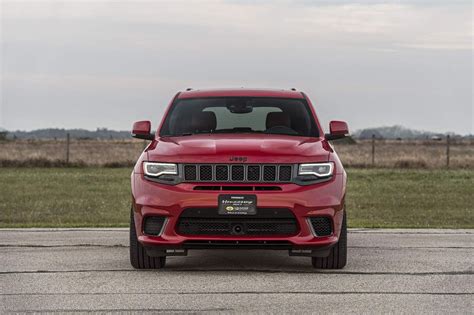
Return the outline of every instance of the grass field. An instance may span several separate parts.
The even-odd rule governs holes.
[[[129,177],[131,170],[126,168],[109,169],[105,168],[33,168],[29,169],[7,168],[0,168],[0,227],[89,227],[128,226],[130,199]],[[356,227],[474,228],[474,170],[407,170],[385,169],[348,169],[349,178],[347,202],[349,226]]]

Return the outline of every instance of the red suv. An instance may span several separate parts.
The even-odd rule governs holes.
[[[130,257],[132,266],[139,269],[164,268],[166,256],[187,254],[189,249],[261,249],[288,250],[290,255],[311,257],[313,266],[322,269],[338,269],[346,266],[347,236],[345,207],[346,173],[336,153],[328,141],[341,138],[349,133],[346,122],[332,121],[329,126],[330,133],[324,134],[310,101],[304,93],[293,90],[260,90],[254,89],[198,90],[189,89],[177,94],[171,102],[156,134],[152,134],[149,120],[134,123],[132,137],[151,141],[138,160],[131,175],[132,201],[130,231]]]

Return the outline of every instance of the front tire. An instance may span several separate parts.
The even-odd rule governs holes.
[[[329,255],[326,257],[312,257],[312,264],[314,268],[321,269],[343,269],[347,262],[347,228],[346,211],[344,208],[343,220],[342,224],[340,237],[338,242],[335,246],[331,248]]]
[[[131,210],[130,225],[130,261],[132,266],[136,269],[160,269],[165,267],[166,261],[166,256],[160,257],[152,257],[147,255],[144,247],[138,240],[135,225],[133,211],[133,205]]]

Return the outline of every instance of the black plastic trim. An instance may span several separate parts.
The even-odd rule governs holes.
[[[344,138],[348,135],[338,135],[327,133],[325,135],[325,139],[328,141],[330,141]]]
[[[333,177],[334,176],[321,177],[319,178],[313,175],[309,175],[301,176],[301,175],[294,178],[293,183],[294,183],[301,186],[306,186],[315,184],[322,183],[330,181]]]
[[[183,243],[182,248],[187,249],[266,249],[285,250],[289,250],[294,247],[291,242],[285,241],[260,241],[240,240],[242,241],[225,240],[213,241],[200,240],[196,241],[187,241]]]
[[[134,138],[148,140],[154,140],[155,138],[155,134],[152,133],[148,134],[137,134],[131,133],[131,136]]]

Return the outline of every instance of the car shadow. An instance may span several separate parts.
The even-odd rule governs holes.
[[[284,250],[242,250],[238,249],[228,250],[193,250],[188,252],[188,256],[184,257],[180,256],[173,256],[167,257],[166,269],[178,271],[245,271],[274,272],[309,272],[314,270],[311,264],[311,259],[308,257],[301,257],[289,256],[288,251]]]

